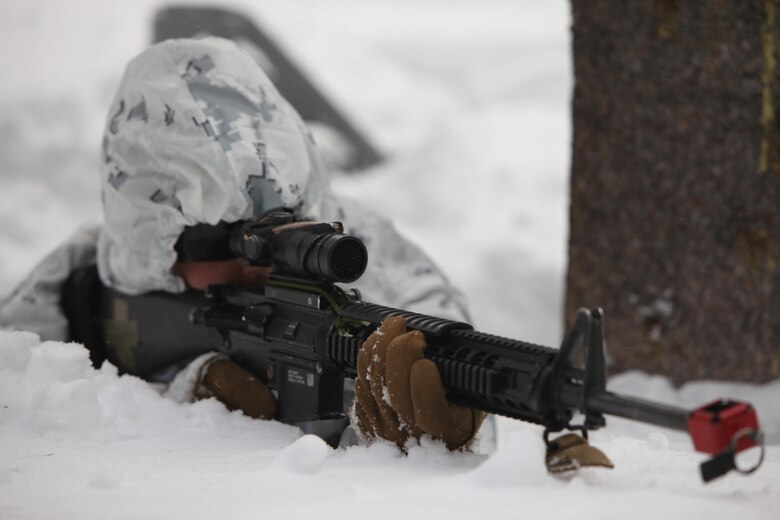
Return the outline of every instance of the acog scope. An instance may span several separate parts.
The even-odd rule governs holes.
[[[368,258],[366,247],[360,239],[343,233],[343,226],[340,222],[330,223],[299,221],[295,222],[291,214],[285,211],[273,214],[267,214],[255,221],[248,221],[234,228],[230,238],[230,247],[233,253],[247,260],[250,264],[258,266],[273,266],[276,271],[282,273],[302,275],[325,281],[347,283],[357,280],[366,269]]]

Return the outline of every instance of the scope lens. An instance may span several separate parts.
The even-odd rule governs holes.
[[[307,271],[313,274],[322,276],[332,281],[346,283],[352,282],[358,279],[366,269],[368,256],[367,251],[362,241],[349,235],[329,234],[323,237],[317,247],[310,251],[305,263]]]

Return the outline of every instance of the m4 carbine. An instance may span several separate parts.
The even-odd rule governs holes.
[[[89,338],[72,338],[98,344],[110,361],[125,372],[149,379],[168,368],[182,365],[207,352],[221,352],[265,382],[277,398],[277,420],[296,425],[336,446],[348,419],[345,412],[345,379],[356,378],[357,354],[364,341],[386,317],[404,315],[409,329],[423,332],[427,342],[425,356],[437,364],[450,402],[545,426],[545,435],[565,429],[587,431],[605,426],[605,413],[690,433],[696,450],[714,455],[700,466],[705,482],[735,469],[744,473],[755,471],[761,461],[748,470],[736,467],[735,453],[757,446],[763,459],[763,438],[754,408],[750,404],[719,399],[692,411],[606,391],[602,311],[581,309],[559,350],[476,331],[468,324],[361,301],[356,291],[346,291],[335,283],[355,281],[363,273],[367,260],[366,248],[357,238],[344,234],[341,223],[296,222],[289,212],[275,212],[256,220],[223,226],[225,246],[254,265],[274,266],[267,287],[212,286],[204,293],[190,290],[182,294],[156,292],[131,297],[96,284],[99,333]],[[584,368],[576,367],[575,353],[584,348]],[[571,421],[578,410],[583,420],[575,425]]]

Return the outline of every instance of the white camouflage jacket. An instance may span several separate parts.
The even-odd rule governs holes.
[[[104,138],[101,178],[104,225],[82,228],[41,262],[10,296],[0,303],[0,328],[34,331],[46,340],[68,340],[68,324],[59,306],[61,287],[73,269],[97,263],[102,283],[131,295],[159,289],[175,293],[185,290],[184,282],[170,271],[177,258],[173,247],[184,227],[200,223],[214,224],[249,218],[278,207],[290,208],[306,219],[345,222],[346,232],[362,238],[369,251],[369,266],[361,279],[350,285],[358,288],[366,301],[459,320],[468,319],[464,298],[420,249],[399,235],[389,221],[363,208],[358,202],[333,197],[320,155],[306,126],[255,62],[232,42],[218,38],[171,40],[152,46],[130,62],[108,114]],[[190,398],[205,359],[200,360],[182,372],[173,386],[178,399]]]

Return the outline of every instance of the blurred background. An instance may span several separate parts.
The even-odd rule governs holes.
[[[558,345],[561,336],[566,255],[572,76],[568,1],[496,0],[330,0],[187,2],[187,6],[218,6],[245,15],[266,34],[384,158],[381,162],[346,173],[334,166],[331,179],[338,193],[358,199],[394,220],[401,231],[426,250],[468,296],[475,325],[481,330],[549,345]],[[101,137],[108,108],[127,61],[153,41],[155,13],[171,4],[156,0],[128,2],[36,0],[0,3],[0,184],[0,294],[6,294],[49,251],[86,221],[100,221],[98,166]],[[315,138],[326,147],[337,143],[327,131],[315,127]]]

